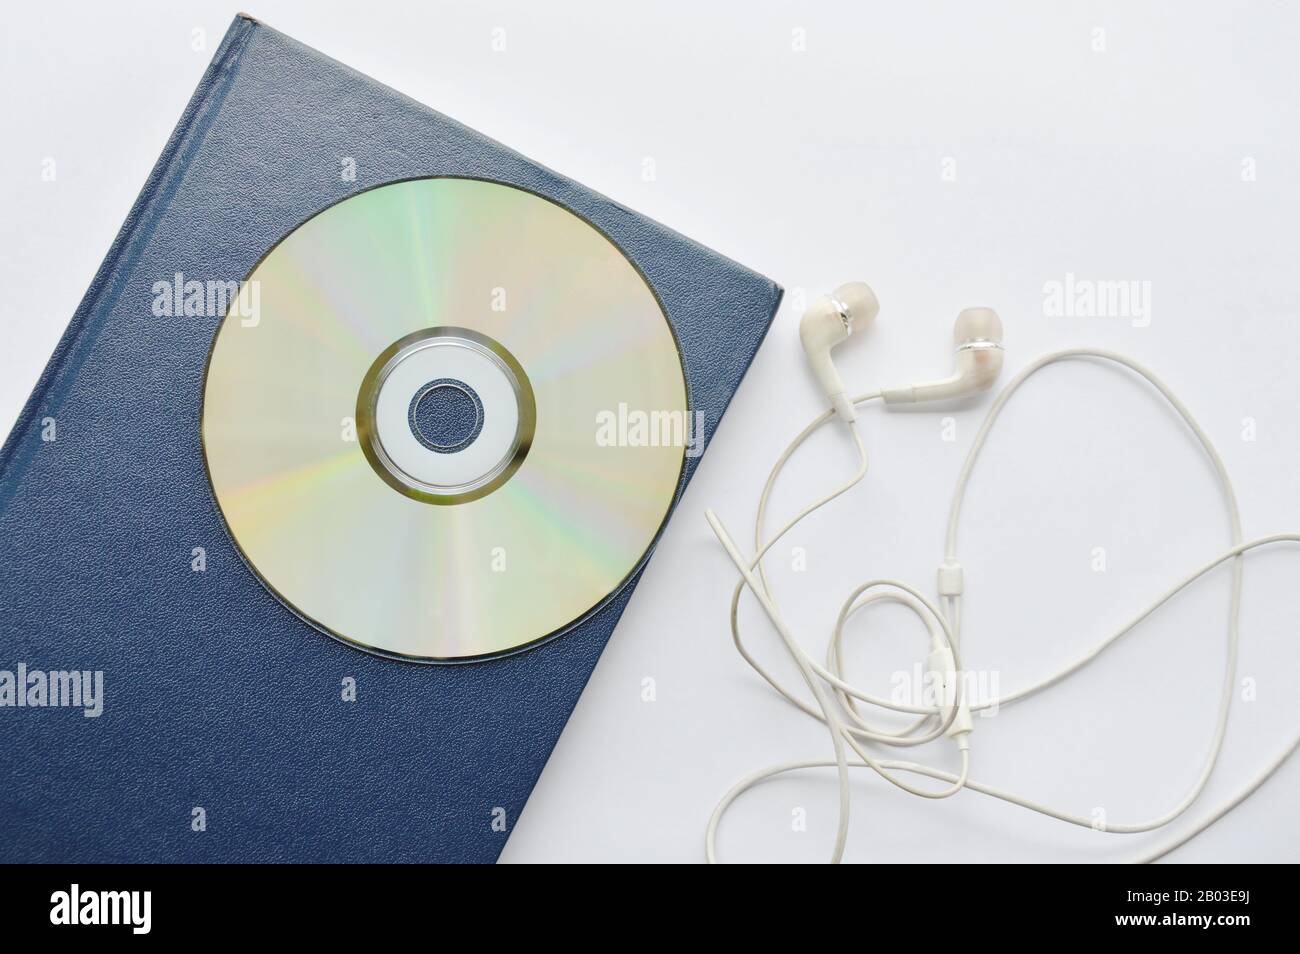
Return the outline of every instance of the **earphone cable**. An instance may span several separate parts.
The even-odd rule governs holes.
[[[1142,823],[1103,826],[1110,833],[1140,833],[1164,827],[1183,814],[1204,791],[1221,754],[1236,675],[1243,555],[1261,546],[1300,542],[1300,534],[1275,534],[1243,543],[1236,497],[1221,457],[1186,407],[1154,373],[1131,359],[1111,351],[1074,348],[1047,354],[1024,368],[996,399],[970,448],[954,489],[945,545],[945,566],[961,574],[956,559],[957,528],[969,478],[992,427],[1011,396],[1037,371],[1058,361],[1078,358],[1107,360],[1127,367],[1154,386],[1187,424],[1212,464],[1228,506],[1233,546],[1181,580],[1129,622],[1071,664],[1036,683],[995,700],[972,704],[964,700],[958,647],[961,635],[961,592],[941,592],[940,609],[907,584],[893,580],[875,580],[858,587],[842,605],[823,668],[796,641],[783,620],[764,570],[763,559],[772,546],[807,516],[860,483],[868,470],[867,450],[854,421],[848,421],[861,464],[851,479],[798,512],[765,542],[762,536],[769,499],[779,476],[792,455],[836,413],[825,411],[806,426],[777,458],[760,496],[755,523],[755,558],[745,559],[711,510],[708,519],[743,577],[734,590],[730,615],[733,641],[744,660],[791,704],[827,725],[836,749],[836,760],[804,760],[777,764],[745,776],[730,789],[715,808],[706,831],[706,858],[715,863],[717,829],[726,810],[744,791],[773,776],[802,769],[836,766],[840,792],[840,807],[833,861],[840,861],[847,840],[850,769],[868,767],[900,789],[925,798],[944,798],[966,788],[1084,828],[1096,828],[1093,819],[1060,811],[968,778],[970,731],[958,719],[960,709],[979,710],[1026,699],[1077,672],[1198,579],[1229,560],[1233,561],[1228,637],[1223,686],[1213,737],[1200,775],[1181,801],[1164,815]],[[949,660],[956,677],[952,695],[939,705],[911,706],[875,697],[852,686],[842,675],[844,625],[858,610],[879,600],[899,603],[919,617],[930,634],[932,651]],[[816,707],[809,704],[784,687],[749,651],[740,637],[739,601],[746,587],[756,596],[812,691]],[[863,749],[862,741],[894,746],[924,744],[946,734],[954,736],[962,759],[959,774],[913,762],[875,758]],[[1175,840],[1136,860],[1153,861],[1181,846],[1228,813],[1266,781],[1300,745],[1299,732],[1287,747],[1244,788]],[[921,716],[898,731],[870,727],[856,708],[859,701],[888,710]],[[938,791],[908,785],[894,774],[902,772],[949,783]],[[882,396],[877,390],[851,400],[856,407]],[[859,756],[859,762],[846,759],[845,744]],[[823,689],[832,688],[836,706]]]

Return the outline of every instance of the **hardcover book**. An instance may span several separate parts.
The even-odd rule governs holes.
[[[661,304],[680,350],[690,411],[703,423],[696,451],[702,452],[770,324],[782,294],[773,282],[242,15],[232,24],[0,454],[0,861],[490,862],[496,859],[641,574],[644,561],[595,611],[555,638],[515,654],[454,665],[421,664],[366,651],[324,633],[276,598],[240,556],[209,484],[200,432],[205,368],[222,319],[234,305],[220,291],[248,275],[285,234],[349,196],[390,183],[429,177],[488,180],[545,197],[600,230],[635,265]],[[677,496],[701,462],[695,452],[685,456]]]

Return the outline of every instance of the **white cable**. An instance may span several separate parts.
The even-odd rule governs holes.
[[[1123,355],[1104,350],[1068,349],[1042,356],[1019,373],[996,399],[972,444],[955,486],[947,529],[944,564],[956,566],[957,529],[969,479],[990,431],[1010,397],[1036,372],[1057,361],[1079,358],[1108,360],[1129,368],[1154,386],[1185,421],[1215,469],[1229,512],[1232,546],[1182,579],[1136,616],[1074,662],[1038,682],[997,699],[971,704],[963,698],[959,647],[961,635],[961,592],[941,594],[941,610],[908,584],[893,580],[874,580],[854,589],[840,611],[823,668],[801,647],[784,622],[764,572],[763,558],[774,544],[809,514],[852,488],[864,478],[869,464],[865,447],[854,422],[848,424],[860,459],[852,479],[801,510],[765,542],[762,535],[770,495],[785,464],[805,441],[836,414],[829,410],[816,418],[796,436],[777,459],[760,495],[755,525],[755,557],[746,559],[711,509],[707,519],[742,576],[733,593],[730,615],[733,641],[744,660],[792,705],[828,726],[836,758],[792,761],[763,768],[739,780],[719,801],[706,829],[706,858],[716,863],[716,836],[721,819],[735,799],[762,780],[794,770],[835,766],[839,784],[839,814],[832,862],[840,862],[847,839],[850,802],[849,769],[869,768],[902,790],[925,798],[943,798],[969,789],[1075,825],[1111,833],[1141,833],[1164,827],[1179,817],[1200,797],[1221,755],[1232,700],[1238,654],[1243,554],[1276,543],[1300,543],[1300,533],[1275,534],[1243,542],[1237,501],[1223,461],[1190,412],[1153,372]],[[1214,732],[1201,773],[1184,798],[1166,813],[1148,821],[1095,828],[1094,819],[1060,811],[969,778],[969,711],[1017,702],[1038,693],[1077,672],[1195,581],[1230,559],[1233,563],[1224,679]],[[956,673],[954,693],[939,705],[907,705],[876,697],[854,687],[842,676],[843,634],[848,620],[861,608],[879,601],[896,602],[915,613],[930,635],[932,661],[937,658]],[[738,610],[741,594],[748,587],[769,618],[812,693],[814,706],[787,689],[750,654],[740,637]],[[914,747],[945,735],[955,738],[961,761],[959,774],[914,762],[875,758],[864,749],[863,742]],[[1146,863],[1163,857],[1215,823],[1261,786],[1300,746],[1299,732],[1286,748],[1240,791],[1170,843],[1136,860]],[[858,702],[921,717],[900,730],[871,727],[859,713]],[[918,788],[903,781],[897,773],[917,775],[947,783],[943,789]],[[853,398],[854,406],[880,398],[878,391]],[[846,745],[859,757],[849,760]]]

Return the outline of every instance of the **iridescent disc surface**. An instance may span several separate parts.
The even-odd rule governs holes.
[[[232,537],[264,584],[299,615],[337,637],[380,652],[428,661],[455,661],[506,653],[556,634],[589,614],[637,568],[664,522],[681,477],[689,420],[681,354],[657,299],[637,269],[598,230],[556,204],[521,189],[479,180],[431,178],[377,187],[327,208],[282,239],[253,270],[215,338],[205,384],[201,435],[212,489]],[[425,437],[444,403],[480,416],[445,440]],[[401,431],[409,405],[413,437]],[[420,404],[426,392],[444,400]]]

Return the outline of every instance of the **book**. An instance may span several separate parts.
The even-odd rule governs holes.
[[[0,861],[192,862],[495,861],[634,589],[640,570],[593,615],[555,640],[508,657],[461,665],[419,665],[368,654],[318,631],[279,603],[241,560],[227,532],[205,474],[199,427],[204,367],[221,318],[153,308],[158,284],[240,280],[282,235],[344,197],[384,183],[429,176],[481,177],[538,192],[587,220],[613,240],[652,285],[679,340],[692,412],[702,415],[706,445],[773,319],[782,291],[773,282],[241,14],[228,31],[0,454],[0,737]],[[702,458],[687,456],[682,487]]]

